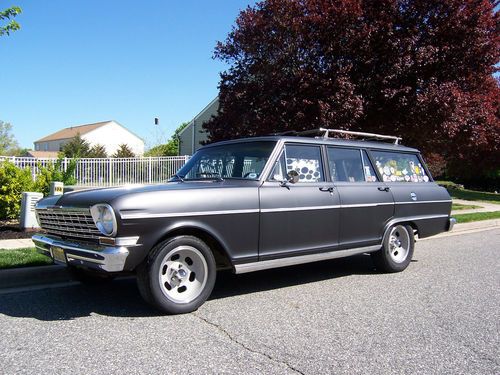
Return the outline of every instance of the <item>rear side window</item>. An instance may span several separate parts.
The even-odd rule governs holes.
[[[377,182],[377,177],[364,150],[328,147],[328,156],[331,175],[334,182]]]
[[[271,180],[281,181],[286,179],[286,174],[294,169],[299,175],[299,183],[311,183],[324,181],[324,178],[320,147],[316,146],[294,145],[286,145],[283,153],[282,154],[271,175]]]
[[[375,161],[376,166],[385,182],[428,182],[430,179],[416,154],[410,154],[382,151],[371,151]]]

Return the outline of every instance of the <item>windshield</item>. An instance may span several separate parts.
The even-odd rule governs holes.
[[[177,173],[174,178],[185,180],[216,179],[249,179],[254,180],[259,179],[263,169],[272,152],[276,142],[272,141],[255,141],[257,142],[240,143],[236,143],[204,148],[195,153],[191,159]]]

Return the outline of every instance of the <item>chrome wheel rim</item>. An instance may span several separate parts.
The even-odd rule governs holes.
[[[407,257],[409,252],[410,240],[410,236],[406,228],[402,224],[394,227],[391,231],[389,235],[389,254],[392,260],[397,263],[401,263],[405,261]]]
[[[163,259],[159,271],[159,281],[162,292],[170,301],[177,303],[189,303],[198,297],[204,289],[208,278],[208,265],[202,253],[197,249],[191,246],[178,246],[170,251]]]

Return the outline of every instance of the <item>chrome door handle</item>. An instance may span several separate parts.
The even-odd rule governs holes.
[[[334,189],[333,187],[319,187],[319,190],[323,192],[328,192],[333,193]]]
[[[390,188],[388,187],[379,187],[377,188],[380,192],[381,191],[389,192],[390,190]]]

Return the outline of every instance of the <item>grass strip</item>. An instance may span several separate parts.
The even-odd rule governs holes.
[[[455,203],[453,203],[452,206],[452,210],[463,210],[472,209],[481,208],[481,206],[471,205],[467,205]]]
[[[40,266],[53,264],[52,259],[36,252],[35,248],[23,248],[25,249],[5,250],[0,250],[0,269],[4,269],[35,266]]]
[[[490,193],[486,192],[476,191],[465,189],[457,189],[449,188],[447,189],[452,198],[476,201],[482,201],[496,204],[500,204],[500,194]]]
[[[491,212],[483,212],[464,214],[453,215],[453,216],[457,221],[459,223],[465,223],[469,222],[486,220],[493,219],[499,219],[500,217],[500,211],[495,211]]]

